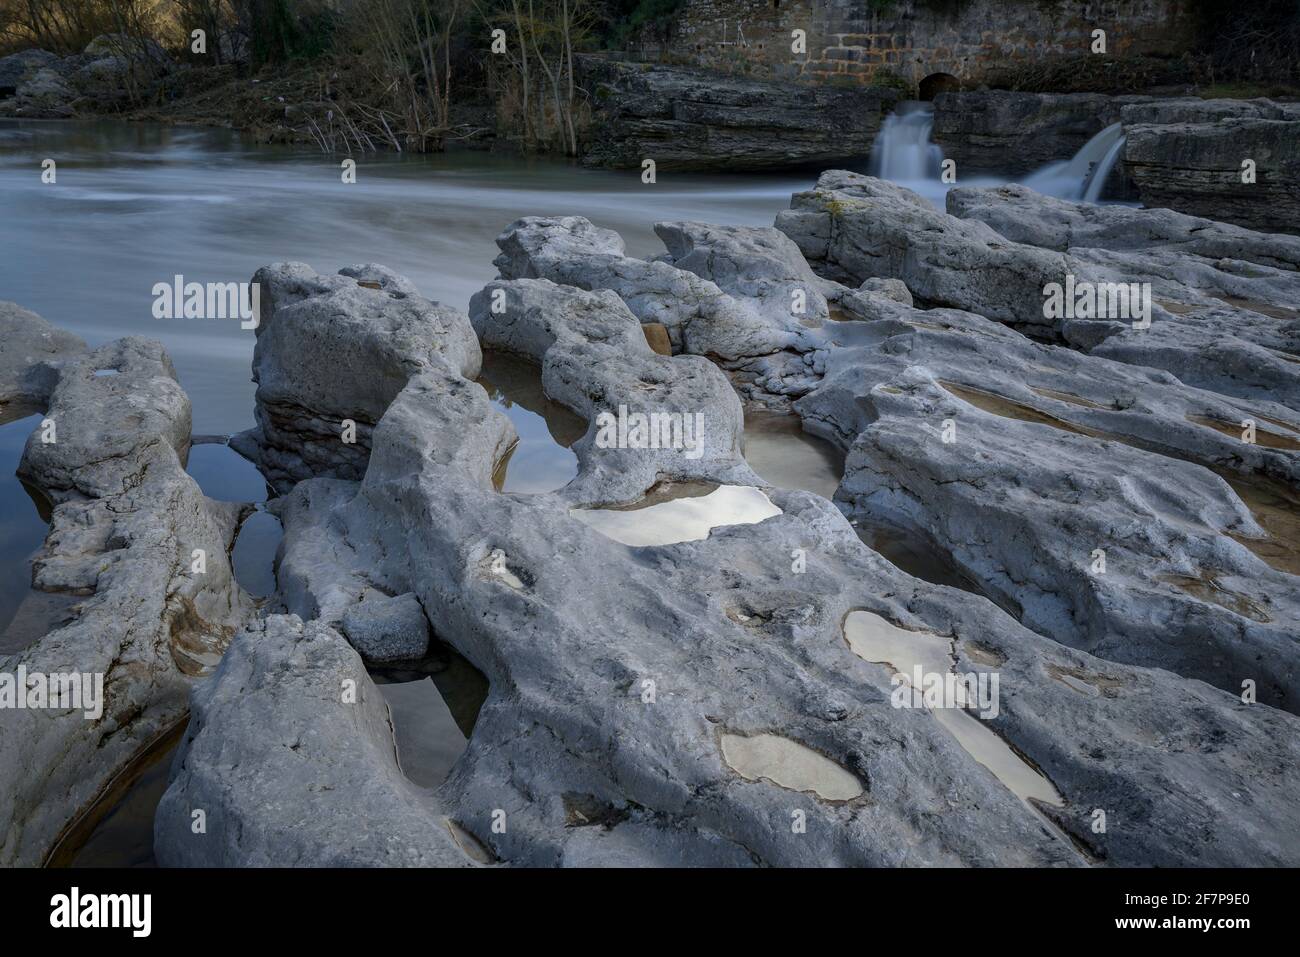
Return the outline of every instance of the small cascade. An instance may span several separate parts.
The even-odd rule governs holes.
[[[871,161],[872,175],[891,181],[905,183],[914,181],[935,180],[940,179],[943,150],[930,139],[933,126],[933,106],[929,103],[917,101],[905,101],[887,117],[873,145]]]
[[[1082,199],[1093,203],[1098,202],[1103,188],[1121,154],[1125,141],[1120,123],[1114,123],[1096,136],[1093,142],[1109,137],[1112,141],[1102,158],[1092,167],[1084,184]]]
[[[1012,179],[993,176],[961,177],[959,184],[946,184],[941,181],[943,149],[930,140],[933,127],[933,105],[927,102],[907,101],[884,121],[872,147],[870,166],[872,175],[908,187],[924,196],[943,210],[946,194],[954,185],[995,186],[1017,181],[1045,195],[1063,199],[1096,203],[1121,154],[1125,140],[1121,124],[1113,123],[1095,135],[1069,160],[1053,162],[1025,176]]]

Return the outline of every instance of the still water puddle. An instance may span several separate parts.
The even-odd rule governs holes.
[[[377,684],[389,706],[399,765],[407,778],[421,787],[433,788],[441,784],[467,745],[467,739],[461,732],[432,679],[427,677],[407,682],[382,682]]]
[[[831,443],[803,431],[800,416],[767,412],[750,412],[745,415],[744,436],[744,452],[746,460],[756,473],[775,487],[808,491],[828,499],[833,497],[843,475],[845,456]]]
[[[1232,306],[1250,311],[1272,318],[1287,321],[1300,319],[1300,311],[1293,309],[1247,298],[1232,296],[1219,296],[1219,300]]]
[[[1255,520],[1270,536],[1264,540],[1237,536],[1232,536],[1267,563],[1278,570],[1300,576],[1300,495],[1282,483],[1260,476],[1247,477],[1221,469],[1220,474],[1250,511]]]
[[[399,765],[407,778],[421,787],[435,788],[443,782],[465,749],[488,691],[488,679],[462,656],[443,643],[435,641],[429,656],[423,662],[391,668],[373,667],[368,671],[389,705]]]
[[[550,492],[563,487],[578,474],[578,459],[570,448],[587,432],[587,423],[569,409],[546,396],[542,388],[541,371],[536,364],[502,352],[484,350],[482,371],[478,382],[487,392],[493,404],[510,419],[519,437],[518,441],[497,466],[493,482],[498,491],[526,493]]]
[[[749,781],[765,779],[790,790],[815,793],[819,798],[829,801],[848,801],[863,794],[863,787],[856,777],[826,757],[798,742],[773,734],[762,734],[751,736],[723,734],[720,741],[723,758],[729,767]]]
[[[222,442],[206,442],[191,446],[185,470],[193,477],[207,497],[218,501],[258,503],[266,501],[269,490],[263,477],[255,465]]]
[[[270,490],[257,467],[224,443],[213,442],[192,445],[186,468],[208,498],[219,501],[255,503],[256,508],[240,525],[231,556],[232,566],[236,580],[253,598],[264,599],[273,594],[276,587],[275,556],[283,535],[283,529],[278,519],[263,507]]]
[[[171,763],[188,723],[185,718],[131,762],[85,812],[67,830],[49,856],[47,867],[126,868],[154,867],[153,822],[158,805],[167,787]]]
[[[927,709],[967,753],[994,774],[1003,785],[1027,803],[1032,800],[1060,807],[1065,802],[1055,787],[988,726],[965,708],[977,706],[977,702],[969,701],[960,684],[956,684],[958,706]],[[865,661],[886,665],[910,683],[917,666],[926,674],[944,675],[951,672],[954,664],[949,640],[931,633],[902,629],[878,615],[859,610],[849,613],[844,624],[845,638],[852,651]],[[912,688],[918,705],[920,689]]]
[[[1259,428],[1257,424],[1255,431],[1255,443],[1264,447],[1291,451],[1300,450],[1300,440],[1295,436],[1286,435]],[[1230,437],[1241,440],[1245,430],[1245,426],[1235,423],[1230,423],[1203,416],[1187,416],[1188,421],[1212,429]],[[1277,420],[1267,420],[1273,422]]]
[[[49,528],[49,503],[40,491],[23,483],[16,474],[28,436],[38,427],[43,415],[39,410],[11,405],[0,408],[0,527],[0,579],[5,583],[0,592],[0,657],[22,651],[49,632],[71,619],[70,612],[79,599],[67,594],[43,592],[33,588],[31,560],[41,548]]]
[[[661,497],[678,489],[685,493],[680,496],[658,501],[652,495],[629,507],[598,509],[570,509],[569,514],[611,539],[633,547],[673,544],[706,539],[713,528],[730,525],[755,524],[783,512],[757,487],[724,485],[701,495],[698,488],[677,486],[659,493]]]
[[[1068,423],[1044,412],[995,394],[945,381],[940,381],[943,388],[964,401],[984,411],[1004,417],[1034,423],[1048,425],[1060,430],[1079,435],[1097,437],[1098,432]]]
[[[1050,389],[1031,387],[1031,391],[1043,397],[1060,401],[1083,408],[1105,410],[1109,407],[1073,394]]]
[[[957,588],[970,593],[989,597],[976,583],[962,573],[948,555],[932,545],[926,538],[882,523],[873,523],[868,518],[858,517],[852,523],[860,540],[896,567],[915,578],[934,584]],[[1020,617],[1017,611],[1012,613],[1014,617]]]

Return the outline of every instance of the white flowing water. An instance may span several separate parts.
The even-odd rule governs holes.
[[[942,149],[931,141],[934,114],[929,103],[905,102],[893,113],[886,118],[873,144],[871,159],[872,175],[895,182],[905,183],[915,181],[939,180],[941,174],[941,165],[944,158]]]
[[[1124,140],[1121,124],[1115,123],[1100,131],[1070,159],[1053,162],[1021,177],[1001,177],[994,175],[966,177],[956,170],[956,182],[946,183],[942,179],[944,155],[941,147],[931,141],[934,108],[927,102],[904,102],[886,119],[873,145],[870,161],[871,174],[902,185],[924,196],[940,209],[944,208],[947,191],[958,186],[996,186],[1014,182],[1027,186],[1043,194],[1067,200],[1099,202],[1103,188],[1122,152]]]

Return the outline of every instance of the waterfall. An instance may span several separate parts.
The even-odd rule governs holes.
[[[1050,163],[1031,173],[1019,178],[984,176],[975,178],[961,177],[958,184],[944,184],[941,180],[942,149],[930,139],[933,126],[933,108],[931,103],[910,101],[901,104],[884,122],[873,144],[870,161],[872,175],[906,186],[923,195],[940,208],[944,208],[946,192],[954,185],[987,186],[1019,182],[1041,193],[1063,199],[1096,203],[1109,176],[1119,159],[1125,140],[1120,122],[1110,125],[1091,138],[1071,159]]]
[[[871,159],[872,174],[882,179],[905,182],[939,179],[943,157],[942,149],[930,140],[933,124],[933,109],[930,103],[909,101],[900,104],[897,110],[886,118],[873,144]]]
[[[1093,166],[1084,183],[1082,199],[1087,202],[1097,202],[1101,192],[1122,151],[1125,141],[1120,123],[1115,123],[1098,134],[1094,141],[1110,136],[1113,141],[1100,160]]]

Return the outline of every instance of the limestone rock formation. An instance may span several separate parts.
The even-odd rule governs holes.
[[[583,157],[588,164],[639,169],[644,159],[653,159],[659,169],[768,169],[846,161],[865,155],[897,93],[881,88],[852,88],[772,82],[672,66],[624,63],[589,56],[581,61],[584,81],[592,91],[599,119],[593,126],[596,132]]]
[[[364,473],[373,425],[411,375],[442,354],[465,376],[476,377],[482,358],[468,320],[457,310],[423,298],[409,281],[375,264],[345,267],[335,276],[320,275],[303,263],[278,263],[263,268],[253,277],[262,297],[254,360],[257,427],[232,439],[232,446],[259,465],[271,484],[281,492],[313,474],[357,478]]]
[[[75,598],[70,619],[2,663],[6,673],[100,676],[103,692],[101,713],[46,709],[6,710],[0,729],[0,776],[8,783],[0,793],[0,859],[9,864],[39,865],[64,830],[134,759],[186,717],[191,681],[211,670],[235,629],[252,614],[252,603],[234,581],[228,557],[243,506],[207,500],[182,466],[190,442],[190,406],[160,343],[126,338],[75,358],[63,358],[51,391],[49,356],[75,343],[31,315],[11,312],[6,320],[28,326],[12,342],[38,342],[31,358],[43,370],[36,372],[6,358],[4,394],[48,405],[44,423],[29,439],[19,474],[54,503],[51,529],[33,565],[33,588]]]
[[[1139,251],[1127,239],[1118,250],[1073,246],[1057,252],[1058,239],[1037,226],[1022,226],[1012,234],[1048,244],[1048,249],[1016,242],[977,219],[960,219],[937,210],[910,189],[842,170],[822,174],[815,189],[793,196],[791,209],[778,214],[777,227],[788,233],[823,278],[856,285],[866,278],[900,278],[922,304],[969,310],[1049,341],[1065,342],[1090,353],[1170,371],[1189,384],[1243,398],[1300,408],[1300,367],[1288,357],[1300,354],[1299,328],[1285,319],[1300,290],[1300,273],[1263,262],[1286,263],[1292,245],[1284,238],[1270,254],[1265,236],[1241,246],[1237,258],[1214,258],[1164,245],[1158,230],[1170,228],[1165,215],[1156,215],[1157,234]],[[1067,289],[1092,289],[1096,305],[1074,314],[1048,308],[1053,287],[1062,303]],[[1145,320],[1138,314],[1144,283],[1151,295]],[[1003,206],[1005,219],[1018,217],[1013,207]],[[984,196],[1026,195],[1001,191]],[[1096,233],[1092,241],[1105,242],[1105,233]]]
[[[86,345],[80,338],[54,326],[39,316],[11,302],[0,301],[0,405],[46,405],[58,379],[58,369],[65,362],[86,351]]]
[[[1126,139],[1123,158],[1128,172],[1138,186],[1145,206],[1164,207],[1268,232],[1300,233],[1300,106],[1266,101],[1204,101],[1194,100],[1127,106],[1122,110]]]
[[[283,503],[285,603],[323,621],[273,620],[241,637],[195,703],[196,724],[155,823],[162,863],[495,862],[520,865],[667,864],[1192,864],[1296,861],[1297,717],[1165,670],[1106,661],[1037,634],[985,599],[907,576],[866,547],[833,504],[810,493],[766,489],[778,512],[760,521],[722,524],[703,538],[662,545],[624,546],[570,512],[610,503],[611,474],[629,475],[619,500],[633,504],[659,480],[659,466],[611,468],[633,450],[580,445],[580,476],[558,494],[496,493],[490,477],[513,432],[482,391],[441,355],[413,373],[376,421],[364,478],[301,480]],[[470,308],[478,335],[540,362],[547,394],[586,418],[642,390],[665,397],[689,390],[711,420],[730,422],[736,397],[714,389],[695,356],[655,356],[613,291],[582,291],[532,276],[489,284]],[[461,760],[437,790],[419,792],[393,772],[389,737],[355,656],[328,626],[370,587],[417,596],[437,633],[486,675],[491,688]],[[929,711],[892,705],[893,667],[847,631],[852,613],[938,648],[939,667],[1001,675],[1001,704],[985,743],[1019,768],[1012,773]],[[871,381],[871,364],[905,363],[910,322],[954,325],[952,348],[933,347],[956,370],[962,334],[988,335],[987,361],[1011,377],[1017,362],[998,359],[1000,337],[1019,357],[1064,349],[1028,343],[1016,332],[973,315],[917,311],[877,291],[833,290],[833,298],[883,318],[827,323],[833,334],[859,337],[829,349],[839,390],[837,349]],[[1112,369],[1110,386],[1152,384],[1168,423],[1198,398],[1169,378],[1083,357],[1072,388],[1088,389],[1089,364]],[[870,436],[873,423],[848,421],[848,407],[891,414],[884,400],[849,384],[841,402],[808,397],[799,404]],[[892,401],[910,402],[905,385],[947,403],[927,376],[903,365]],[[368,841],[346,811],[363,803],[392,826]],[[694,466],[701,477],[744,466],[725,444]],[[207,843],[189,837],[189,808],[209,808]],[[1097,806],[1127,824],[1095,835],[1088,825]],[[1194,478],[1220,499],[1218,516],[1246,518],[1206,477]],[[266,339],[259,361],[271,363],[294,339]],[[344,705],[338,690],[350,678],[366,700]],[[344,326],[364,342],[377,315]],[[235,706],[242,688],[256,689],[252,715]],[[799,573],[789,557],[799,550],[816,573]],[[1204,624],[1207,604],[1191,597],[1186,608]],[[605,259],[606,275],[638,266]],[[807,830],[791,835],[792,813],[801,812]],[[1207,433],[1200,454],[1210,456],[1217,440]],[[1026,779],[1038,797],[1017,796]],[[1268,637],[1242,628],[1242,642]],[[336,793],[312,783],[342,781]]]
[[[1041,93],[995,90],[944,92],[934,98],[933,141],[943,148],[946,157],[954,159],[963,172],[995,172],[1001,175],[1026,173],[1076,153],[1088,140],[1110,124],[1118,121],[1125,104],[1143,102],[1143,97],[1116,97],[1093,93]]]

